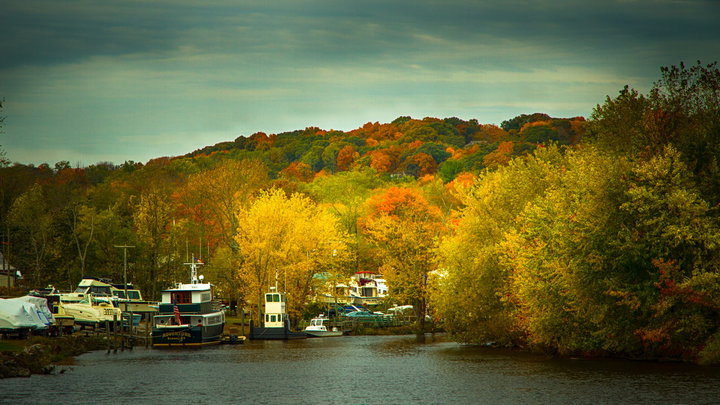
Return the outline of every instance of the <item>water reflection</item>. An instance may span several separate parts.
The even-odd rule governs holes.
[[[115,354],[96,352],[81,356],[72,370],[58,376],[34,376],[28,379],[0,380],[0,403],[151,403],[156,404],[201,403],[265,403],[269,404],[300,403],[326,404],[467,403],[715,403],[720,396],[720,371],[715,368],[704,368],[679,364],[645,363],[621,361],[556,359],[525,353],[459,345],[430,335],[426,344],[415,344],[415,336],[387,337],[360,336],[288,341],[249,341],[245,345],[208,347],[200,350],[147,350],[142,348]]]

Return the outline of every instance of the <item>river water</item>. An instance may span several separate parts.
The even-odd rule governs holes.
[[[62,374],[0,380],[0,404],[233,404],[400,404],[411,403],[434,404],[556,404],[620,404],[671,404],[720,403],[720,369],[673,363],[652,363],[611,360],[587,360],[557,359],[531,354],[470,346],[437,340],[422,344],[416,344],[414,336],[346,336],[288,341],[249,341],[242,345],[223,345],[190,350],[137,348],[115,353],[97,351],[79,356],[73,366],[66,367]]]

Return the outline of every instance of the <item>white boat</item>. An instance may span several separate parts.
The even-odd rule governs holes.
[[[135,314],[141,314],[151,316],[158,312],[158,302],[144,300],[139,289],[134,289],[132,284],[126,285],[113,285],[111,290],[114,302],[125,312],[131,312]]]
[[[114,306],[110,297],[98,296],[88,293],[83,296],[79,301],[75,302],[63,300],[61,295],[61,301],[59,305],[66,316],[73,316],[76,324],[83,326],[103,326],[106,321],[110,322],[122,320],[121,310]]]
[[[63,303],[76,303],[82,301],[86,296],[90,294],[96,297],[112,297],[112,286],[108,280],[92,277],[84,277],[80,282],[74,292],[68,293],[57,293],[60,297],[60,301]]]
[[[0,299],[0,334],[17,333],[23,336],[34,333],[47,331],[54,321],[54,317],[47,306],[47,302],[44,298],[29,296],[7,299]]]
[[[330,326],[330,319],[325,317],[322,313],[319,316],[311,319],[310,325],[305,328],[304,331],[308,336],[315,337],[327,337],[342,336],[343,332],[336,326]]]
[[[303,339],[308,337],[307,333],[290,330],[290,322],[287,311],[287,304],[286,294],[282,292],[278,292],[276,287],[271,287],[269,292],[265,294],[265,299],[264,314],[260,327],[256,327],[252,319],[250,323],[250,339],[261,340],[270,340],[277,339],[281,340],[292,339]]]

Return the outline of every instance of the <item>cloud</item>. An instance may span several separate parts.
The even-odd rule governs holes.
[[[113,149],[114,161],[136,160],[181,153],[257,131],[278,132],[311,126],[349,130],[369,121],[389,121],[398,116],[458,116],[496,123],[522,113],[541,111],[563,116],[588,115],[592,108],[626,84],[645,91],[658,76],[660,66],[699,59],[709,62],[720,54],[716,1],[502,1],[421,0],[342,2],[327,0],[289,0],[263,1],[209,0],[201,4],[188,0],[112,0],[98,1],[10,0],[4,3],[0,20],[5,36],[0,46],[0,97],[7,98],[4,145],[11,160],[39,159],[54,150],[73,156],[107,157],[105,150]]]

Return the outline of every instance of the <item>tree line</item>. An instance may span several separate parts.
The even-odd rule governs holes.
[[[314,128],[269,135],[261,132],[197,150],[185,156],[74,168],[67,162],[38,166],[4,163],[0,169],[0,211],[5,238],[10,240],[11,261],[24,271],[28,288],[51,283],[69,289],[85,274],[122,280],[122,254],[114,245],[135,245],[128,253],[131,278],[152,298],[171,283],[187,278],[182,263],[200,255],[207,263],[205,274],[227,297],[246,303],[256,314],[261,294],[273,284],[289,292],[291,315],[301,317],[315,294],[324,293],[328,285],[361,270],[377,271],[386,278],[391,291],[390,302],[414,305],[421,321],[429,312],[457,341],[528,347],[565,354],[599,354],[654,358],[663,357],[716,362],[720,351],[718,317],[720,225],[717,218],[720,201],[720,75],[715,64],[661,68],[660,78],[646,95],[627,87],[595,108],[591,117],[555,118],[540,113],[521,115],[496,126],[474,120],[400,117],[389,124],[371,123],[347,132]]]

